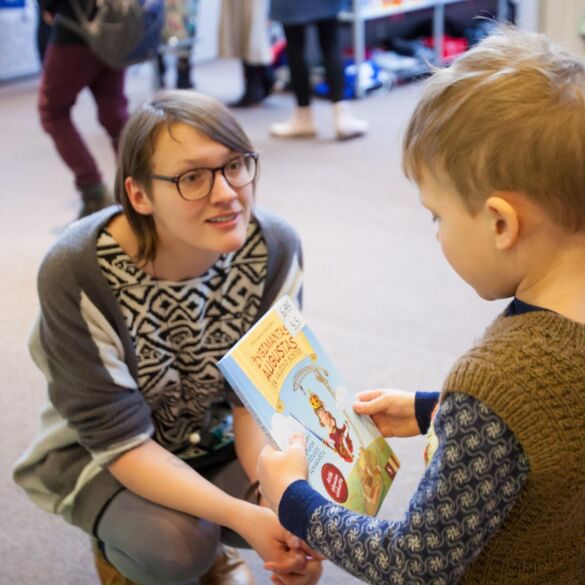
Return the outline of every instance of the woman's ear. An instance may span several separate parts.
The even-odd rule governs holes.
[[[514,246],[518,239],[520,227],[518,211],[514,204],[504,197],[499,195],[494,195],[485,200],[484,209],[487,214],[489,225],[495,244],[497,250],[504,251],[509,249]]]
[[[137,213],[145,215],[150,215],[153,213],[152,202],[143,186],[138,183],[131,177],[126,177],[124,184],[128,198],[132,206]]]

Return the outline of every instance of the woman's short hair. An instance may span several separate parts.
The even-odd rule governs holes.
[[[585,230],[585,64],[554,45],[541,34],[522,32],[510,26],[503,26],[459,58],[448,68],[437,70],[427,83],[407,129],[403,145],[403,166],[406,176],[419,183],[423,172],[428,172],[464,199],[471,211],[476,211],[490,194],[500,190],[521,192],[544,208],[552,219],[570,231]]]
[[[126,177],[130,177],[150,194],[151,187],[152,159],[157,138],[160,132],[164,130],[170,131],[171,126],[177,123],[187,124],[213,140],[236,152],[253,152],[253,145],[235,118],[223,104],[213,98],[193,91],[177,90],[161,91],[146,102],[132,114],[121,135],[118,151],[118,159],[115,189],[116,199],[122,206],[138,242],[137,262],[148,262],[156,256],[157,236],[153,217],[136,212],[127,195],[125,184]]]

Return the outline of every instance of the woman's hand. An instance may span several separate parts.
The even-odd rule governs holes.
[[[247,508],[246,514],[241,516],[240,523],[236,528],[239,533],[254,549],[266,563],[270,563],[271,569],[285,576],[291,573],[301,573],[306,570],[307,558],[305,552],[298,546],[291,544],[289,534],[280,524],[276,516],[270,509],[257,506]]]
[[[384,389],[382,390],[370,390],[359,393],[353,406],[356,413],[363,415],[370,415],[384,437],[407,437],[419,435],[420,431],[415,416],[415,394],[400,390]]]
[[[267,570],[274,571],[271,580],[276,585],[312,585],[318,581],[322,573],[322,561],[326,558],[314,551],[302,540],[288,532],[287,535],[287,544],[292,549],[300,549],[306,556],[306,566],[300,571],[295,573],[281,574],[275,564],[268,562],[264,566]]]
[[[322,561],[317,558],[311,558],[307,557],[305,565],[303,569],[297,572],[293,572],[286,574],[274,571],[271,578],[272,582],[276,585],[312,585],[318,581],[322,573]],[[265,568],[272,570],[272,564],[266,564]]]
[[[283,494],[287,487],[296,480],[307,479],[308,471],[307,461],[305,453],[305,441],[302,433],[295,433],[291,438],[290,447],[284,452],[274,449],[271,445],[266,445],[261,452],[258,461],[258,477],[260,484],[260,492],[263,498],[274,512],[278,514],[278,507]]]

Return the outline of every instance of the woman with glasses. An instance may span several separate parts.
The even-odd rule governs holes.
[[[84,530],[94,538],[96,560],[102,583],[179,584],[252,583],[250,571],[231,547],[251,545],[263,559],[277,561],[280,583],[311,584],[319,578],[321,565],[282,529],[273,513],[261,504],[256,481],[256,459],[264,441],[261,431],[224,381],[215,364],[280,295],[287,294],[301,301],[301,247],[295,232],[282,220],[253,206],[259,159],[249,140],[230,112],[216,100],[193,92],[171,91],[158,94],[131,116],[121,139],[116,188],[119,207],[111,207],[71,225],[45,257],[39,273],[40,318],[31,339],[31,354],[48,379],[49,402],[42,414],[42,431],[17,464],[13,476],[36,503]]]

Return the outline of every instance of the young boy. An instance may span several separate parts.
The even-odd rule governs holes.
[[[402,520],[391,522],[364,517],[327,501],[308,486],[303,445],[295,441],[284,454],[265,447],[258,464],[262,493],[279,514],[282,525],[355,576],[375,584],[585,584],[585,66],[538,35],[505,27],[458,59],[450,68],[437,71],[427,85],[406,132],[403,163],[407,175],[420,187],[421,201],[437,224],[437,238],[446,257],[458,274],[486,300],[513,297],[512,302],[467,353],[458,360],[444,383],[432,425],[438,446]],[[434,405],[431,397],[391,391],[373,391],[360,394],[354,410],[371,415],[385,436],[405,436],[425,431]]]

